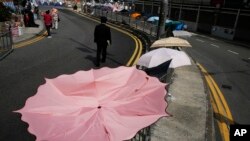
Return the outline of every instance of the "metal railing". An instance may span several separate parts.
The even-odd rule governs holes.
[[[106,16],[109,21],[119,22],[134,28],[150,35],[154,37],[156,37],[157,33],[157,25],[146,21],[141,18],[139,19],[133,18],[125,14],[123,14],[115,12],[110,11],[106,11],[99,9],[94,8],[93,11],[94,16],[98,16],[96,17],[102,16]]]
[[[150,137],[151,133],[150,130],[150,126],[149,126],[145,128],[144,128],[138,132],[135,136],[136,137],[134,137],[128,141],[150,141]]]
[[[0,31],[0,60],[1,60],[5,57],[10,53],[13,51],[13,46],[12,35],[11,30],[7,30],[7,31],[1,33]]]
[[[214,35],[214,27],[218,27],[225,30],[229,29],[233,31],[230,35],[234,39],[245,41],[250,41],[250,36],[248,36],[250,30],[249,26],[250,22],[249,17],[250,19],[250,10],[243,9],[227,8],[222,8],[224,7],[219,8],[211,6],[207,6],[209,5],[202,2],[199,4],[191,4],[186,3],[186,4],[173,3],[169,1],[169,8],[168,15],[171,20],[175,20],[182,21],[188,25],[188,30],[191,31],[205,33]],[[138,0],[140,1],[135,1],[135,6],[132,11],[136,11],[140,12],[145,15],[155,16],[159,15],[160,1],[142,1]],[[157,27],[153,27],[152,29],[144,27],[149,34],[151,29],[152,30],[151,34],[155,34]],[[227,33],[222,33],[221,37],[227,36]],[[131,3],[126,3],[125,1],[125,5],[131,5]],[[204,5],[200,5],[203,3]],[[145,23],[140,23],[143,24]],[[158,25],[153,25],[156,26]]]

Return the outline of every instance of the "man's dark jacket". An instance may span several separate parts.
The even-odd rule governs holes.
[[[111,45],[111,32],[109,27],[104,24],[100,24],[96,26],[94,33],[94,42],[98,43],[96,44],[101,44],[105,46],[107,46],[107,42],[109,39]]]

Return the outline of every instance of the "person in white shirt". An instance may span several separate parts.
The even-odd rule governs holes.
[[[58,25],[59,19],[58,10],[54,8],[52,10],[51,16],[52,14],[52,28],[54,29],[58,29]]]

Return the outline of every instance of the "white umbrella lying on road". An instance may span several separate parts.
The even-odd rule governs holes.
[[[191,37],[192,35],[190,32],[182,30],[174,30],[173,33],[174,37],[182,37],[186,38],[187,37]]]
[[[157,40],[152,44],[150,48],[165,47],[192,47],[188,41],[187,40],[176,37],[167,37],[169,38],[164,38]]]
[[[155,67],[167,61],[172,59],[172,60],[169,67],[172,68],[174,68],[186,65],[191,65],[191,62],[189,58],[185,52],[172,49],[166,48],[158,48],[160,49],[153,50],[147,53],[142,55],[139,59],[137,63],[137,65],[143,66],[149,68]]]

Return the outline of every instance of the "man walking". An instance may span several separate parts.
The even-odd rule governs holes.
[[[48,37],[46,38],[52,38],[51,35],[50,29],[52,25],[52,15],[51,17],[50,12],[48,9],[44,15],[43,14],[44,19],[44,23],[47,31]]]
[[[95,27],[94,36],[94,41],[97,45],[97,49],[96,62],[96,66],[99,67],[100,65],[100,60],[102,54],[102,56],[101,62],[103,62],[103,64],[106,60],[106,56],[107,46],[111,44],[111,32],[109,27],[107,25],[106,27],[107,18],[105,17],[101,17],[101,24],[100,24]]]

